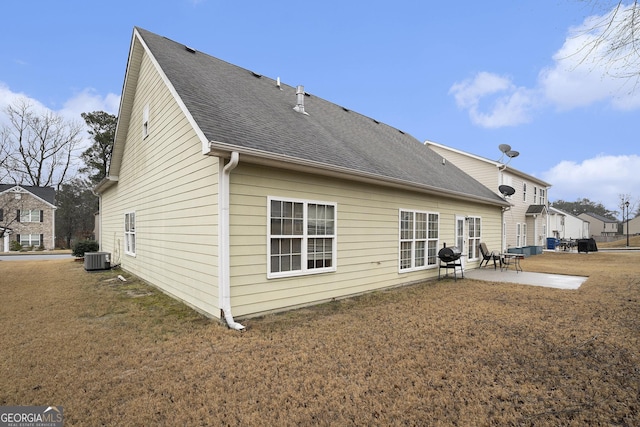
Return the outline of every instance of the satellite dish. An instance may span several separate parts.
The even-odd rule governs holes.
[[[505,153],[509,158],[514,158],[518,156],[519,156],[520,153],[518,151],[512,150],[510,150]]]
[[[507,144],[500,144],[498,148],[502,153],[506,153],[510,151],[511,151],[511,146]]]
[[[508,185],[500,185],[498,189],[503,196],[506,197],[513,195],[515,193],[515,189],[512,187]]]

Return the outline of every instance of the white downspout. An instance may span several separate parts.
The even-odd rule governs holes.
[[[220,160],[219,189],[220,216],[219,221],[219,296],[222,313],[229,328],[236,330],[242,330],[246,327],[234,321],[231,311],[230,284],[230,222],[229,217],[230,195],[230,173],[239,164],[239,153],[234,151],[231,155],[230,161],[225,165],[223,159]]]

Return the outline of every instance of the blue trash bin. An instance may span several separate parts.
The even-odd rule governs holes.
[[[554,238],[547,238],[547,249],[554,250],[555,250],[559,243],[558,239]]]

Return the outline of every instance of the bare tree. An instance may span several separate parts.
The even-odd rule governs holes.
[[[38,112],[28,100],[20,99],[6,108],[8,124],[3,127],[2,138],[4,148],[7,152],[6,167],[8,173],[14,182],[36,186],[51,186],[59,189],[60,184],[64,181],[74,160],[74,152],[80,143],[82,127],[80,123],[68,122],[58,115],[50,111]]]
[[[8,151],[7,147],[9,142],[5,141],[4,132],[0,132],[0,183],[4,182],[7,178],[9,176],[8,165],[9,160],[8,155]]]
[[[581,64],[590,59],[596,64],[603,65],[607,73],[614,77],[636,79],[636,85],[640,80],[640,6],[639,1],[635,0],[628,4],[622,1],[602,0],[587,0],[599,9],[607,8],[607,12],[596,19],[592,19],[585,32],[587,42],[581,48],[578,53],[582,57]]]

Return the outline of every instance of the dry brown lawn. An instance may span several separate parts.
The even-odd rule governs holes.
[[[238,333],[203,317],[132,278],[125,283],[113,279],[122,272],[87,273],[74,261],[0,262],[0,405],[62,405],[68,426],[286,425],[575,426],[640,426],[640,252],[585,254],[548,253],[523,260],[524,270],[587,275],[591,278],[578,290],[573,291],[469,280],[443,280],[371,294],[281,314],[245,320],[246,332]]]

